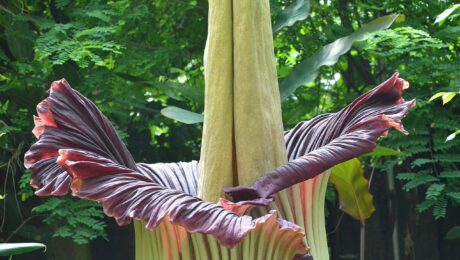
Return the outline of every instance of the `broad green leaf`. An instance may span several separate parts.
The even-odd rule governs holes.
[[[310,12],[310,0],[295,0],[292,4],[281,12],[278,16],[277,22],[273,25],[273,32],[276,32],[286,26],[292,26],[295,22],[299,21],[304,20],[309,16]]]
[[[6,198],[7,194],[3,194],[5,195],[0,195],[0,200],[4,200]]]
[[[381,146],[377,146],[375,150],[373,152],[367,153],[361,156],[367,156],[365,157],[372,156],[378,157],[389,156],[402,156],[406,155],[405,153],[389,148]]]
[[[456,226],[452,228],[447,232],[447,233],[445,237],[446,240],[456,240],[460,239],[460,226]]]
[[[446,92],[439,92],[435,94],[429,99],[429,103],[430,102],[438,98],[443,96]]]
[[[460,7],[460,4],[456,4],[451,7],[445,10],[440,14],[437,16],[434,22],[434,24],[439,23],[441,26],[447,18],[449,16],[458,8]]]
[[[342,210],[354,218],[363,222],[370,217],[375,210],[373,202],[373,198],[368,189],[368,182],[364,176],[360,161],[356,158],[337,165],[332,168],[330,180],[338,192],[341,206],[341,210]]]
[[[315,79],[321,66],[329,66],[333,65],[338,61],[339,57],[349,51],[355,41],[361,41],[366,39],[368,33],[388,28],[398,16],[397,14],[392,14],[386,16],[380,17],[363,26],[353,33],[345,37],[340,38],[332,43],[325,46],[312,56],[303,61],[299,64],[295,66],[290,75],[281,81],[280,86],[280,95],[282,100],[289,96],[291,94],[301,85],[307,84]]]
[[[8,80],[8,77],[4,76],[5,75],[0,74],[0,81],[3,81]]]
[[[38,243],[1,243],[0,246],[0,256],[9,256],[21,254],[31,252],[37,250],[46,250],[46,246],[44,244]]]
[[[442,96],[443,104],[444,105],[451,101],[456,95],[458,93],[452,92],[448,92],[446,93]]]
[[[161,114],[164,116],[183,123],[188,124],[192,124],[199,123],[203,122],[204,117],[200,114],[180,108],[174,106],[170,106],[161,110]]]

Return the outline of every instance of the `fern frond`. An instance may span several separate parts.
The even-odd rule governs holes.
[[[460,178],[460,170],[454,170],[452,171],[446,171],[440,172],[439,177],[442,178]]]
[[[435,177],[431,175],[422,173],[401,173],[397,175],[397,179],[402,180],[408,181],[403,187],[404,191],[408,191],[419,186],[431,183],[432,182],[438,181],[438,178]]]

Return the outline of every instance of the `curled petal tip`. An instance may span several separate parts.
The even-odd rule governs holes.
[[[234,201],[244,201],[239,197],[244,197],[245,199],[243,200],[257,200],[261,198],[261,197],[258,191],[252,187],[238,186],[234,187],[224,187],[223,192],[228,196],[232,197]]]
[[[56,163],[62,166],[64,166],[67,159],[67,153],[65,149],[59,149],[58,152],[58,156],[56,160]]]
[[[128,151],[116,134],[107,118],[99,112],[93,103],[71,88],[65,79],[52,82],[49,92],[49,96],[37,105],[37,111],[38,117],[34,117],[35,127],[32,132],[39,139],[26,153],[24,159],[24,166],[31,170],[32,187],[39,189],[36,194],[41,196],[54,195],[65,195],[69,190],[72,177],[65,171],[63,166],[66,160],[64,154],[59,154],[58,149],[79,149],[99,153],[104,152],[107,156],[124,165],[134,168],[135,163]],[[106,146],[109,142],[113,145]],[[90,118],[94,120],[86,120]]]
[[[43,121],[40,117],[34,116],[33,115],[34,125],[35,125],[32,131],[32,132],[37,139],[43,134],[45,126]]]
[[[247,212],[252,208],[256,206],[255,205],[249,204],[244,204],[234,203],[228,200],[221,198],[220,198],[217,204],[217,205],[221,206],[225,209],[234,213],[240,216],[244,215]]]
[[[256,206],[263,206],[263,207],[267,206],[274,201],[272,197],[269,198],[256,198],[252,200],[247,200],[236,202],[237,203],[221,198],[219,199],[218,204],[219,205],[228,210],[232,212],[241,216],[245,214],[251,209]]]
[[[400,123],[398,123],[390,117],[389,117],[386,115],[382,114],[380,118],[388,124],[388,127],[392,127],[394,128],[400,132],[407,135],[409,133],[402,127],[404,126]],[[388,130],[386,130],[383,135],[385,137],[388,132]]]
[[[392,73],[394,74],[382,84],[385,84],[393,85],[400,79],[399,75],[400,76],[399,72],[394,72],[396,73]]]
[[[409,88],[410,85],[409,82],[401,78],[398,78],[394,84],[394,86],[399,90],[397,91],[401,91]]]
[[[61,78],[63,79],[59,80],[52,82],[52,83],[48,92],[51,93],[53,93],[55,91],[61,91],[64,86],[70,86],[66,80],[65,78]]]
[[[51,111],[51,103],[49,99],[47,98],[38,104],[36,109],[38,116],[34,116],[33,121],[34,119],[34,128],[32,132],[37,139],[42,135],[45,129],[45,127],[48,127],[57,128],[57,125],[54,119],[53,115]]]
[[[402,79],[402,83],[403,85],[402,89],[408,89],[410,86],[409,82],[405,80]]]

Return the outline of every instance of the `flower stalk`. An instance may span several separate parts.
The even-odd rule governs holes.
[[[208,36],[205,53],[205,111],[200,166],[198,196],[206,201],[215,202],[223,196],[223,188],[227,186],[248,185],[266,173],[286,163],[286,149],[284,145],[280,98],[275,63],[269,0],[211,0],[209,3]]]

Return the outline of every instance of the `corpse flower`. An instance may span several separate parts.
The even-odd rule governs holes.
[[[289,162],[256,181],[249,187],[238,187],[225,189],[237,203],[221,200],[220,205],[203,201],[197,197],[198,162],[194,161],[187,163],[136,164],[109,121],[92,102],[70,87],[64,79],[52,83],[48,97],[37,106],[36,126],[33,131],[38,140],[25,155],[25,164],[32,172],[31,185],[38,189],[36,194],[42,196],[67,194],[70,189],[75,196],[100,202],[108,216],[113,216],[121,226],[134,220],[143,220],[147,229],[153,230],[161,224],[177,231],[174,235],[183,239],[180,243],[189,243],[187,237],[192,233],[210,234],[226,247],[233,247],[250,233],[255,237],[264,235],[264,241],[272,241],[275,252],[286,246],[288,259],[297,254],[307,254],[307,248],[304,243],[302,228],[279,217],[275,210],[258,218],[243,215],[249,207],[244,205],[268,205],[274,194],[297,183],[306,184],[306,180],[311,179],[337,164],[373,150],[377,138],[386,134],[391,127],[405,133],[401,120],[415,101],[405,101],[401,96],[402,90],[409,85],[395,74],[384,83],[358,98],[340,112],[320,116],[299,124],[285,134],[286,145],[289,157]],[[188,247],[189,253],[198,250],[191,241]],[[308,196],[301,187],[301,201]]]
[[[393,128],[405,133],[401,120],[416,102],[402,99],[402,90],[409,86],[397,73],[379,86],[361,96],[340,112],[319,116],[300,124],[283,134],[280,99],[273,54],[273,41],[268,0],[247,1],[233,0],[209,0],[208,38],[205,54],[205,78],[206,84],[204,126],[200,161],[150,164],[136,163],[108,120],[92,102],[70,87],[64,79],[52,83],[48,97],[37,106],[34,133],[38,140],[25,155],[25,165],[32,172],[31,183],[39,196],[64,196],[71,191],[74,196],[99,202],[108,216],[113,216],[121,226],[134,222],[136,246],[136,259],[309,259],[312,254],[315,259],[329,259],[324,221],[324,200],[330,167],[375,149],[375,141]]]

